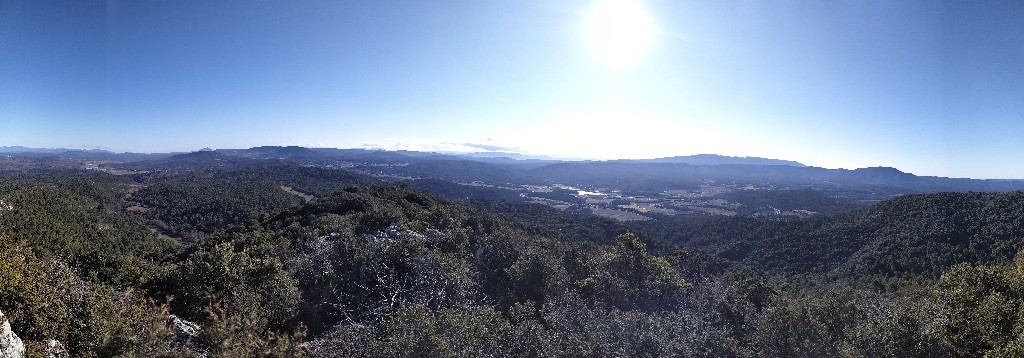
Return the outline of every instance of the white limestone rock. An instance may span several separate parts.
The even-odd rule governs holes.
[[[0,314],[0,358],[24,358],[26,353],[26,349],[22,341],[12,330],[9,322],[1,311]]]

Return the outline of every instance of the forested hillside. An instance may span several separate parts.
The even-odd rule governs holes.
[[[902,196],[869,208],[845,214],[795,221],[780,222],[739,217],[654,222],[631,225],[637,231],[651,237],[708,251],[768,274],[831,273],[836,279],[859,278],[870,276],[936,278],[955,264],[963,262],[984,264],[1010,261],[1024,243],[1024,192],[1005,193],[946,193]]]
[[[192,238],[209,234],[234,224],[245,222],[347,186],[355,184],[373,182],[369,178],[338,171],[282,165],[248,165],[226,169],[192,171],[178,174],[142,175],[136,177],[137,189],[126,198],[131,208],[144,213],[153,226],[171,235]]]
[[[459,202],[406,186],[379,184],[344,171],[260,164],[256,166],[210,167],[120,175],[58,171],[10,175],[0,181],[0,309],[34,355],[45,351],[49,340],[59,340],[72,356],[549,356],[1018,356],[1023,353],[1024,283],[1021,255],[1022,193],[948,193],[905,196],[850,213],[783,221],[741,217],[665,220],[626,224],[534,204],[490,199]]]

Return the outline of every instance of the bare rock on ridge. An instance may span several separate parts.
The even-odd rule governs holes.
[[[21,358],[25,357],[26,349],[22,341],[11,329],[10,324],[1,311],[0,314],[0,358]]]

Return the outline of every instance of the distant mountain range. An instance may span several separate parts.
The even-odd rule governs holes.
[[[787,188],[809,188],[829,191],[830,195],[880,199],[902,194],[948,191],[1011,191],[1024,189],[1024,180],[982,180],[919,176],[888,167],[875,167],[850,170],[812,167],[793,161],[753,157],[733,157],[707,154],[650,159],[598,161],[566,161],[525,156],[501,152],[466,154],[447,154],[427,152],[264,146],[245,149],[221,149],[211,152],[195,152],[158,159],[151,167],[198,167],[218,166],[250,160],[276,160],[311,166],[346,168],[369,174],[411,179],[441,179],[456,182],[477,182],[495,185],[546,184],[556,183],[594,188],[614,188],[636,193],[655,193],[675,189],[692,189],[713,183],[741,186]],[[150,166],[141,161],[136,169],[144,169]]]
[[[699,155],[679,156],[651,159],[627,160],[622,160],[629,162],[654,163],[669,163],[699,165],[778,165],[798,167],[805,167],[806,165],[795,161],[772,159],[757,157],[736,157],[711,154],[697,154]]]
[[[510,160],[529,161],[560,161],[558,159],[547,156],[537,155],[529,155],[520,153],[506,152],[475,152],[473,153],[443,153],[469,158],[487,160],[491,160],[506,161]]]
[[[100,149],[80,149],[58,148],[35,148],[20,146],[0,146],[0,153],[33,153],[56,154],[69,152],[78,153],[113,153],[109,151]]]
[[[537,162],[586,161],[588,160],[556,158],[548,156],[496,151],[466,153],[448,152],[422,152],[401,150],[396,151],[365,149],[310,148],[298,146],[260,146],[246,149],[217,149],[203,148],[191,153],[202,152],[218,152],[223,154],[250,157],[265,157],[284,158],[316,156],[327,153],[394,153],[417,157],[432,156],[450,156],[490,162],[532,161]],[[678,156],[649,159],[627,159],[611,161],[650,163],[670,163],[700,165],[781,165],[805,168],[804,164],[794,161],[756,157],[737,157],[712,154],[699,154],[687,156]],[[102,149],[40,148],[20,146],[0,146],[0,153],[30,153],[49,154],[74,153],[109,154],[125,154]],[[155,154],[190,154],[187,152],[152,153]]]
[[[671,188],[679,184],[696,185],[703,179],[726,180],[755,183],[772,183],[787,186],[806,184],[846,187],[850,185],[869,185],[900,188],[899,192],[969,191],[1004,191],[1024,189],[1024,180],[981,180],[920,176],[887,167],[874,167],[851,170],[810,167],[795,161],[755,157],[738,157],[708,154],[645,159],[594,161],[561,160],[548,157],[505,152],[447,153],[361,149],[311,148],[296,146],[263,146],[244,149],[204,149],[188,153],[117,153],[99,149],[35,148],[20,146],[2,146],[0,153],[9,154],[23,153],[39,156],[67,156],[82,160],[109,160],[115,162],[135,162],[146,168],[147,161],[158,167],[166,165],[178,167],[221,165],[246,160],[281,160],[303,165],[334,167],[347,167],[380,174],[422,178],[442,177],[450,180],[498,183],[529,183],[554,181],[599,186],[619,186],[614,183]]]

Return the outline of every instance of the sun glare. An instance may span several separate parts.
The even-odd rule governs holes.
[[[600,61],[611,67],[625,67],[635,63],[645,56],[654,38],[654,29],[650,18],[639,0],[600,0],[590,12],[586,21],[585,36],[591,50]]]

